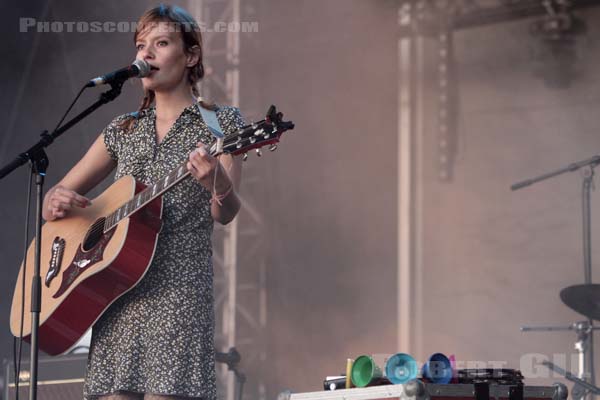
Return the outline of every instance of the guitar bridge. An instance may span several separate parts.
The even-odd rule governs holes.
[[[45,281],[45,285],[49,288],[51,282],[58,274],[60,270],[60,265],[61,265],[64,252],[65,244],[65,240],[57,236],[54,240],[52,245],[51,252],[52,252],[50,260],[48,273],[46,274]]]

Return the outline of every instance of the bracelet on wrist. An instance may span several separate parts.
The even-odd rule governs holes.
[[[218,206],[222,206],[222,202],[233,190],[233,184],[231,184],[227,190],[221,194],[217,194],[215,189],[213,191],[211,200],[211,204],[213,202],[218,202],[216,203],[220,205]]]

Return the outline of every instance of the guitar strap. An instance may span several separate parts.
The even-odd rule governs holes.
[[[197,102],[196,105],[201,114],[203,119],[212,135],[213,135],[217,142],[217,153],[221,153],[223,146],[224,135],[221,128],[215,111],[207,109],[201,106],[200,102]]]

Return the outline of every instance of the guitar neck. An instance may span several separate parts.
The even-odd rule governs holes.
[[[211,157],[223,153],[234,156],[242,154],[246,155],[249,150],[258,149],[266,145],[271,145],[270,150],[274,150],[282,133],[295,127],[291,121],[282,121],[282,113],[277,112],[275,106],[270,106],[265,119],[240,128],[223,140],[219,140],[213,143],[209,150]],[[105,233],[112,229],[122,220],[130,216],[183,180],[191,175],[187,168],[187,160],[153,184],[136,194],[133,198],[105,217],[104,228]]]
[[[106,216],[104,227],[104,232],[108,231],[118,224],[122,220],[130,216],[161,195],[183,180],[190,176],[190,173],[187,169],[187,160],[176,168],[153,184],[138,193],[130,200],[121,206],[112,213]]]

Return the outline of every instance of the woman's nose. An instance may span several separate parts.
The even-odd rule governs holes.
[[[143,54],[143,59],[146,60],[150,60],[154,59],[154,54],[150,51],[146,51],[144,55]]]
[[[147,47],[148,48],[144,48],[139,55],[143,60],[150,60],[154,58],[154,54],[152,50],[151,49]]]

